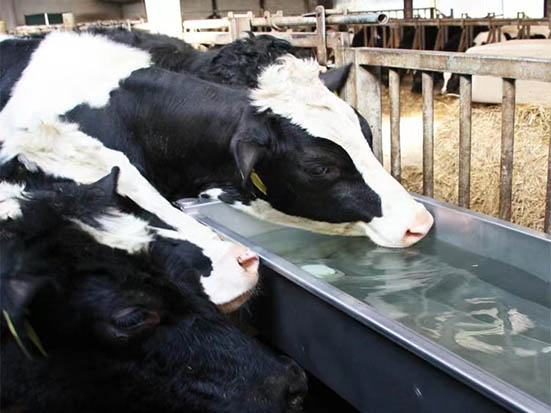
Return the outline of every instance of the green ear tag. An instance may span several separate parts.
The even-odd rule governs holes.
[[[17,332],[9,315],[6,310],[2,311],[4,317],[6,321],[10,332],[14,338],[21,350],[28,359],[31,360],[33,359],[21,340]]]
[[[267,195],[267,189],[265,185],[257,173],[253,170],[251,173],[250,177],[253,184],[259,191],[265,195]]]

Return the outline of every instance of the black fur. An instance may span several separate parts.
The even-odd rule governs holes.
[[[181,255],[174,256],[172,246],[155,243],[160,259],[153,259],[154,254],[130,254],[99,244],[74,225],[69,217],[92,222],[95,216],[113,203],[112,197],[117,171],[95,184],[85,186],[72,183],[58,183],[48,189],[32,191],[22,206],[24,219],[2,222],[6,236],[0,245],[0,266],[2,309],[8,312],[33,359],[27,359],[3,324],[1,356],[2,409],[21,404],[26,412],[82,412],[113,411],[144,412],[217,412],[221,411],[270,412],[294,411],[299,408],[306,389],[304,373],[293,361],[277,357],[226,321],[202,292],[196,270],[182,271]],[[26,321],[35,328],[48,356],[42,356],[25,333]]]
[[[382,215],[380,198],[364,181],[348,157],[338,145],[311,135],[285,118],[274,115],[268,111],[259,114],[249,101],[247,85],[256,84],[260,66],[289,51],[290,45],[284,41],[261,36],[232,43],[215,52],[203,53],[195,51],[181,41],[154,35],[117,31],[106,33],[113,40],[150,51],[158,66],[135,71],[112,92],[108,105],[96,110],[83,103],[64,115],[67,121],[78,123],[80,130],[99,139],[108,147],[124,152],[148,180],[170,200],[196,196],[208,188],[219,187],[232,194],[230,198],[248,204],[253,198],[263,198],[282,212],[320,221],[336,223],[362,221],[367,222]],[[254,168],[268,186],[267,196],[251,185],[248,174]],[[359,115],[361,127],[367,141],[372,142],[368,123]],[[345,69],[339,77],[331,79],[330,83],[342,86],[348,73]],[[250,156],[247,170],[242,170],[240,157]],[[200,79],[196,76],[233,84],[226,86]],[[193,71],[193,76],[184,71]]]

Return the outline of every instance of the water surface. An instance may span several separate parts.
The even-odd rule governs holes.
[[[460,249],[429,236],[415,246],[405,249],[390,249],[378,247],[365,238],[326,236],[295,229],[284,228],[249,237],[250,240],[310,272],[345,292],[365,302],[380,312],[446,348],[474,364],[546,403],[551,404],[551,284],[523,270]]]

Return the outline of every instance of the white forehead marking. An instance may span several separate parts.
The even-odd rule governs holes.
[[[99,227],[92,226],[77,219],[71,219],[79,228],[93,237],[99,243],[114,248],[124,250],[132,254],[134,253],[146,251],[153,238],[149,231],[147,222],[133,215],[122,212],[113,208],[109,208],[101,215],[95,218]]]
[[[80,104],[86,103],[93,107],[101,107],[108,103],[110,92],[118,87],[120,81],[128,76],[134,71],[151,65],[151,58],[148,52],[116,43],[102,36],[85,33],[80,34],[72,32],[52,32],[39,45],[33,53],[30,61],[12,91],[12,97],[3,110],[1,115],[9,117],[15,127],[28,127],[39,122],[52,122],[55,117],[68,111]]]
[[[3,181],[0,184],[0,220],[15,219],[19,218],[22,213],[20,205],[20,199],[25,198],[24,185],[11,183]]]
[[[346,151],[365,182],[381,199],[382,217],[378,217],[367,223],[348,223],[346,231],[355,232],[360,226],[364,227],[363,234],[368,236],[379,245],[388,246],[400,246],[402,237],[418,211],[422,206],[413,200],[407,192],[383,167],[377,160],[362,133],[358,117],[350,106],[325,87],[319,77],[320,67],[315,61],[298,59],[290,54],[279,59],[276,64],[267,67],[259,76],[257,89],[252,90],[250,95],[252,104],[260,111],[271,109],[274,113],[286,118],[307,131],[310,135],[327,139],[337,144]],[[308,229],[320,231],[320,225],[327,229],[335,225],[333,233],[342,231],[338,224],[307,222],[302,219],[301,224],[306,224]],[[271,215],[277,222],[283,220],[297,223],[295,219],[275,217],[273,211]],[[259,207],[252,206],[253,211]]]
[[[93,183],[108,174],[113,166],[119,166],[120,172],[117,188],[118,193],[131,199],[142,208],[154,214],[167,224],[173,227],[176,231],[156,229],[156,235],[170,237],[188,241],[200,247],[206,256],[211,260],[213,269],[209,277],[201,277],[202,286],[213,303],[218,304],[227,303],[254,287],[257,280],[256,275],[249,274],[239,264],[236,258],[244,252],[245,248],[231,242],[223,240],[213,231],[188,215],[172,206],[137,170],[123,153],[107,148],[98,140],[78,130],[78,125],[58,122],[54,124],[42,124],[32,132],[28,130],[17,130],[8,136],[0,129],[2,146],[0,153],[0,163],[16,157],[25,160],[25,166],[35,169],[39,168],[48,174],[59,177],[68,178],[80,183]],[[124,239],[125,234],[139,234],[137,222],[132,222],[130,218],[125,222],[128,228],[117,236],[115,221],[105,216],[101,221],[104,229],[100,231],[81,222],[77,224],[101,243],[132,252],[145,248],[146,236],[135,236],[133,240]]]

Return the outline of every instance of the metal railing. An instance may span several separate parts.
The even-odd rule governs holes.
[[[460,77],[459,140],[459,169],[458,200],[459,206],[470,208],[471,149],[472,76],[477,75],[503,78],[499,218],[511,221],[512,185],[516,80],[531,80],[551,82],[551,59],[504,57],[429,51],[420,51],[372,48],[344,48],[339,50],[337,57],[340,64],[352,63],[353,67],[345,92],[345,99],[365,116],[372,128],[374,154],[382,163],[382,114],[380,68],[389,67],[390,130],[391,148],[391,174],[400,181],[401,175],[400,144],[400,108],[399,101],[400,79],[397,69],[410,69],[422,71],[423,111],[423,194],[432,197],[434,192],[434,156],[433,81],[430,71],[458,73]],[[551,233],[551,136],[550,139],[544,232]]]
[[[327,25],[354,27],[361,26],[374,28],[379,25],[390,31],[391,48],[399,45],[399,28],[405,26],[415,26],[421,40],[426,26],[437,26],[441,40],[446,38],[448,26],[459,25],[463,28],[462,39],[467,44],[472,38],[472,28],[477,25],[488,25],[492,36],[498,38],[504,25],[517,25],[520,33],[529,34],[531,25],[545,25],[551,28],[551,19],[526,19],[523,15],[516,19],[497,19],[492,16],[482,19],[471,19],[467,17],[460,19],[439,18],[435,19],[388,19],[386,14],[361,13],[337,14],[318,5],[314,13],[301,16],[285,16],[280,12],[273,14],[266,12],[263,17],[256,17],[250,12],[244,15],[229,13],[227,18],[184,22],[183,39],[189,43],[218,44],[227,44],[253,30],[270,30],[269,34],[289,41],[294,47],[315,48],[319,63],[324,65],[328,63],[329,50],[334,52],[336,66],[353,63],[353,69],[344,94],[345,99],[359,110],[367,119],[373,131],[373,152],[382,163],[382,114],[380,68],[389,67],[389,83],[391,138],[391,172],[399,181],[401,177],[400,144],[400,111],[399,96],[400,82],[399,69],[422,70],[423,109],[423,194],[432,197],[434,192],[434,157],[433,80],[430,71],[456,73],[460,75],[459,144],[459,168],[458,201],[460,206],[470,208],[472,75],[496,76],[503,79],[501,160],[500,179],[499,218],[511,220],[512,182],[515,106],[515,83],[517,79],[551,82],[551,59],[515,58],[429,51],[376,48],[350,48],[351,37],[349,32],[325,30]],[[544,231],[551,234],[551,140],[550,136]],[[70,29],[72,19],[64,20],[64,29]],[[308,31],[290,31],[290,27],[300,27]]]

